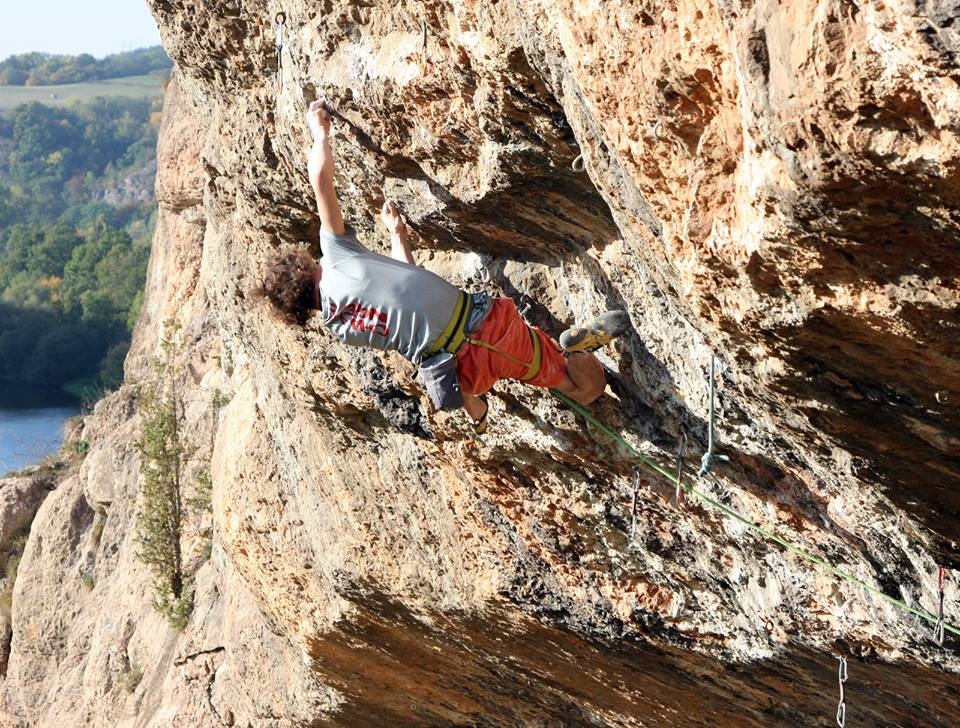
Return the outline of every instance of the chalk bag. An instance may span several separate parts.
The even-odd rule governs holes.
[[[457,377],[456,366],[456,360],[453,354],[442,351],[427,358],[420,364],[419,369],[420,374],[427,391],[436,409],[446,411],[455,410],[463,406],[464,400]]]

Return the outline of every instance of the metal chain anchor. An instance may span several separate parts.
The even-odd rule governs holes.
[[[281,11],[275,15],[276,31],[276,68],[277,66],[275,85],[278,94],[283,92],[283,62],[284,34],[286,18],[285,12]]]
[[[844,684],[848,677],[847,661],[846,657],[838,656],[837,658],[839,662],[838,675],[840,692],[840,696],[838,705],[836,718],[839,728],[844,728],[845,724],[846,710],[844,694]]]
[[[939,567],[938,572],[938,595],[939,599],[938,616],[934,628],[934,639],[938,645],[942,646],[944,642],[945,631],[944,628],[944,579],[947,571],[945,567]]]

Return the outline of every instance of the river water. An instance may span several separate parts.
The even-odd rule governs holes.
[[[19,383],[0,381],[0,475],[40,462],[47,456],[58,451],[63,441],[65,424],[68,419],[79,414],[81,410],[79,402],[62,392]]]

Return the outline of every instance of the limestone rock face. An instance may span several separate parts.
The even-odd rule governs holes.
[[[20,476],[0,479],[0,548],[9,548],[11,540],[24,531],[34,518],[36,511],[50,487],[50,483],[43,477]]]
[[[155,162],[151,162],[135,172],[122,179],[99,195],[99,199],[111,205],[116,206],[132,204],[139,202],[154,202],[154,181],[156,177],[156,167]]]
[[[9,725],[238,726],[638,725],[749,726],[828,724],[837,712],[837,656],[848,657],[847,714],[851,724],[954,726],[960,719],[957,633],[960,616],[960,370],[958,288],[960,81],[955,3],[470,1],[371,3],[150,1],[175,66],[159,148],[157,193],[160,209],[144,304],[121,390],[102,402],[83,426],[90,450],[82,467],[47,497],[34,520],[13,591],[11,644],[1,707]],[[385,249],[375,214],[386,195],[406,210],[420,262],[464,288],[514,296],[532,322],[551,332],[608,308],[626,308],[636,329],[602,353],[610,388],[585,416],[541,390],[504,382],[492,394],[489,434],[474,440],[461,414],[433,413],[410,365],[397,356],[343,348],[314,319],[301,329],[279,322],[257,293],[265,260],[282,243],[316,244],[318,224],[305,172],[305,106],[322,96],[335,112],[338,185],[346,216],[371,248]],[[177,339],[186,430],[193,444],[186,480],[212,482],[212,508],[189,519],[184,551],[196,583],[193,613],[183,633],[172,632],[150,606],[149,574],[136,558],[135,520],[141,483],[136,397],[166,332]],[[720,455],[707,477],[694,474],[709,441],[711,355],[716,356],[715,437]],[[944,566],[945,646],[932,641],[939,566]],[[688,492],[678,503],[671,478],[683,442]]]

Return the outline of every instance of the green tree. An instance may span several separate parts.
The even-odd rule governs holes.
[[[17,225],[10,228],[0,249],[0,288],[3,292],[0,297],[11,302],[19,301],[23,305],[28,305],[32,297],[24,295],[24,287],[39,285],[47,290],[36,293],[42,298],[50,298],[50,279],[63,277],[65,264],[69,261],[75,248],[84,241],[69,225],[56,224],[47,226],[29,225]]]
[[[130,312],[138,293],[143,287],[149,250],[145,248],[134,248],[133,242],[125,232],[102,227],[96,236],[75,248],[69,261],[65,266],[62,288],[63,307],[67,313],[80,316],[85,321],[96,322],[123,330],[130,316]]]
[[[130,341],[125,339],[109,348],[101,360],[99,365],[100,379],[103,386],[109,389],[111,389],[119,385],[124,379],[124,370],[123,370],[125,359],[130,347]]]
[[[16,275],[27,272],[30,253],[33,248],[40,245],[43,239],[43,228],[33,225],[14,225],[7,233],[3,240],[3,247],[0,256],[0,289],[6,289]]]
[[[62,276],[66,264],[71,258],[74,249],[84,241],[71,226],[60,224],[45,227],[42,232],[42,238],[29,251],[27,259],[27,271],[43,276]]]
[[[0,141],[0,178],[5,177],[11,192],[9,201],[22,221],[51,221],[71,205],[90,203],[99,191],[132,172],[139,171],[154,158],[157,130],[152,118],[156,102],[146,99],[117,99],[97,98],[88,102],[75,104],[68,109],[48,106],[35,102],[18,106],[8,122],[0,121],[0,135],[7,141]]]
[[[178,364],[177,323],[169,320],[165,324],[161,345],[162,355],[154,360],[154,379],[141,391],[137,407],[141,420],[141,435],[136,445],[142,457],[141,472],[143,483],[137,521],[136,539],[139,546],[137,557],[153,574],[154,606],[176,629],[181,630],[185,624],[193,592],[185,575],[181,540],[183,529],[183,479],[188,450],[182,430],[183,408],[179,386],[181,372]]]
[[[87,54],[77,56],[30,53],[11,56],[0,63],[0,85],[42,85],[71,83],[146,74],[156,70],[169,70],[173,65],[161,46],[147,48],[111,55],[99,60]]]
[[[0,295],[0,300],[6,303],[13,304],[24,309],[46,310],[56,315],[59,311],[59,280],[45,281],[34,274],[29,272],[20,272],[12,277]]]
[[[11,222],[12,216],[12,212],[9,201],[11,197],[11,190],[5,185],[0,182],[0,230],[5,229]],[[0,252],[2,252],[2,247],[0,247]]]
[[[102,334],[93,327],[57,321],[42,331],[34,332],[34,339],[29,354],[25,357],[20,380],[45,383],[50,382],[65,382],[83,377],[90,371],[97,371],[105,345]]]
[[[155,206],[150,201],[116,206],[98,200],[103,191],[155,159],[157,105],[145,100],[96,99],[66,108],[24,103],[9,114],[0,114],[0,326],[0,376],[85,391],[87,396],[118,383],[132,325],[139,311]],[[47,75],[69,71],[58,59],[37,54],[0,63],[0,71],[42,68]],[[80,57],[75,66],[91,67],[91,59]]]
[[[38,380],[29,376],[29,366],[27,362],[35,346],[38,332],[47,331],[56,325],[57,319],[53,312],[37,309],[26,309],[0,300],[0,378],[29,382]]]

